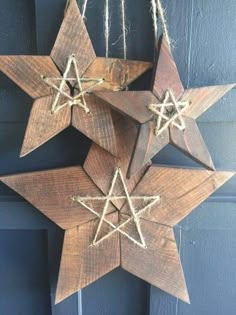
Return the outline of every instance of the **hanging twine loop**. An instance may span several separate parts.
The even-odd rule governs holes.
[[[104,17],[104,28],[105,46],[105,54],[107,59],[109,56],[109,47],[110,29],[110,17],[109,8],[110,10],[109,4],[109,0],[105,0]]]
[[[155,46],[156,48],[158,45],[158,16],[160,19],[161,25],[163,33],[164,37],[165,35],[166,40],[170,47],[171,47],[171,37],[170,39],[167,23],[166,14],[161,2],[161,0],[150,0],[151,2],[151,9],[153,21],[154,34],[154,38]]]
[[[154,114],[154,118],[156,126],[155,127],[154,132],[156,136],[160,136],[163,132],[164,131],[171,126],[173,126],[177,128],[182,131],[184,131],[186,127],[184,119],[182,115],[187,107],[190,105],[190,101],[177,101],[174,95],[171,90],[167,90],[165,94],[165,96],[163,102],[159,104],[151,104],[146,107]]]
[[[140,221],[140,217],[153,206],[158,203],[160,203],[160,196],[130,196],[129,192],[120,168],[116,168],[107,196],[95,197],[84,197],[76,196],[72,197],[72,200],[77,202],[99,218],[99,221],[96,233],[92,242],[91,246],[98,246],[102,242],[107,239],[111,237],[114,233],[118,232],[129,239],[135,244],[142,248],[147,248],[144,237],[142,233]],[[116,200],[127,200],[128,205],[131,213],[131,216],[125,221],[118,226],[114,225],[114,224],[105,218],[108,213],[108,209],[110,202]],[[140,239],[140,241],[138,241],[129,234],[123,230],[126,226],[133,221],[134,222]],[[92,201],[105,201],[105,205],[101,214],[96,211],[85,202],[91,202]],[[122,196],[113,195],[113,190],[119,177],[124,191],[124,195]],[[113,229],[102,238],[98,239],[100,233],[104,222],[107,224]],[[136,200],[146,201],[150,202],[141,209],[142,210],[137,211],[134,207],[133,202]]]
[[[125,0],[121,0],[121,14],[122,26],[122,30],[123,46],[123,57],[126,61],[127,57],[127,34],[126,17],[126,7]]]
[[[92,91],[96,87],[104,82],[104,78],[80,78],[78,68],[77,61],[74,53],[68,59],[67,65],[64,73],[62,77],[56,78],[49,78],[42,75],[41,77],[44,82],[54,90],[58,91],[53,102],[51,109],[52,114],[56,113],[60,110],[66,106],[72,107],[72,106],[76,105],[84,110],[89,115],[90,111],[85,98],[85,95]],[[75,96],[71,96],[71,93],[67,93],[68,87],[68,82],[75,82],[75,87],[77,84],[80,92]],[[93,83],[88,88],[84,89],[82,83],[87,83],[89,82]],[[64,103],[60,105],[60,98],[63,96],[68,100]],[[74,77],[67,77],[71,71],[73,67],[75,75]],[[53,82],[60,82],[59,87]]]

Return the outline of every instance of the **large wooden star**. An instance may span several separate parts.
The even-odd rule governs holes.
[[[20,156],[25,156],[55,136],[71,124],[96,143],[113,154],[117,156],[116,138],[110,109],[104,102],[89,93],[100,90],[110,90],[117,91],[124,88],[151,67],[151,63],[134,61],[128,61],[120,59],[102,58],[97,57],[80,13],[76,0],[70,0],[58,35],[50,56],[0,56],[0,69],[29,95],[35,100],[33,104]]]
[[[139,126],[139,132],[135,144],[129,169],[128,176],[135,174],[146,162],[152,158],[163,148],[169,143],[173,145],[186,154],[194,160],[210,170],[214,170],[213,162],[195,121],[199,116],[214,104],[230,90],[235,86],[234,84],[197,88],[184,90],[180,77],[169,46],[163,37],[161,44],[160,52],[154,77],[154,82],[150,91],[131,91],[117,92],[99,91],[94,93],[109,104],[115,109],[133,119]]]
[[[231,172],[214,172],[206,170],[183,169],[152,166],[148,164],[136,175],[130,179],[124,177],[128,167],[128,158],[120,160],[112,156],[100,147],[93,144],[83,167],[72,167],[68,168],[1,177],[0,180],[22,196],[65,231],[64,241],[56,297],[57,303],[63,300],[119,266],[137,276],[186,302],[190,302],[174,235],[173,227],[235,174]],[[130,148],[128,141],[123,135],[125,128],[120,128],[120,138],[123,138],[122,153],[128,156]],[[126,126],[131,134],[134,127],[118,116],[116,122],[120,126]]]

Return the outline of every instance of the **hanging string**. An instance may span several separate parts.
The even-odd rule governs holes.
[[[125,8],[126,10],[125,0],[121,0],[121,11],[122,25],[123,41],[123,56],[126,61],[127,58],[127,32],[126,23],[126,19]]]
[[[154,38],[155,48],[157,48],[158,44],[158,23],[157,14],[158,16],[157,7],[156,0],[151,0],[151,9],[153,21],[154,34]]]
[[[153,21],[155,36],[155,45],[157,44],[158,34],[158,16],[160,17],[161,25],[162,25],[163,33],[169,46],[171,47],[171,40],[169,35],[166,17],[165,11],[162,5],[161,0],[151,0],[151,5]]]
[[[82,15],[83,19],[87,18],[85,16],[87,8],[88,0],[84,0],[83,8]]]
[[[105,30],[105,45],[106,55],[107,59],[109,55],[109,45],[110,29],[110,22],[109,5],[109,0],[105,0],[104,18]]]

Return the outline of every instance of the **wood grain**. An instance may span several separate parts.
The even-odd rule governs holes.
[[[178,252],[174,235],[173,229],[168,227],[144,220],[140,220],[140,224],[147,245],[147,249],[136,246],[125,237],[121,235],[121,267],[131,273],[138,277],[188,303],[189,303],[189,298],[181,263]],[[132,232],[133,225],[128,226]]]
[[[184,117],[184,120],[186,128],[183,132],[174,126],[170,127],[170,143],[180,150],[182,152],[201,165],[206,168],[210,170],[215,170],[214,164],[211,158],[210,154],[204,141],[202,137],[199,129],[196,122],[192,118]]]
[[[94,91],[105,90],[109,90],[118,91],[123,89],[135,80],[152,67],[152,63],[148,62],[127,60],[114,58],[110,58],[96,57],[94,60],[86,70],[84,74],[84,77],[100,78],[104,78],[104,84],[95,88]]]
[[[30,96],[35,99],[36,98],[45,96],[51,94],[51,90],[49,86],[42,80],[41,75],[52,77],[56,77],[60,76],[60,74],[50,57],[46,56],[0,56],[0,70],[6,75],[14,82],[24,91]]]
[[[183,219],[192,211],[208,198],[212,194],[225,183],[232,178],[236,174],[233,172],[214,172],[205,170],[189,169],[170,168],[151,166],[135,189],[132,195],[145,195],[149,196],[156,195],[160,195],[161,199],[161,203],[153,208],[143,216],[145,219],[172,227],[179,223]],[[122,210],[123,213],[128,213],[128,207],[126,204]]]
[[[184,114],[189,117],[196,119],[201,115],[221,98],[235,86],[235,84],[231,84],[227,85],[223,85],[206,87],[191,89],[187,89],[184,93],[181,98],[181,100],[190,102],[190,106],[185,110]]]
[[[81,167],[72,167],[61,169],[48,171],[34,172],[4,177],[0,178],[2,182],[19,194],[59,226],[64,229],[68,229],[87,222],[94,219],[94,215],[76,202],[72,201],[71,197],[75,195],[83,196],[102,196],[101,192],[87,175]],[[101,213],[105,202],[95,202],[88,203],[99,213]],[[115,211],[111,204],[108,213]]]
[[[63,248],[58,282],[56,296],[56,303],[60,302],[74,293],[88,285],[114,269],[120,265],[120,249],[119,236],[116,232],[108,239],[104,241],[97,246],[90,246],[99,220],[94,220],[66,231]],[[114,224],[118,224],[118,217],[117,212],[113,214],[109,215],[107,219]]]
[[[150,164],[150,160],[145,163],[147,164],[143,166],[136,175],[131,178],[125,178],[127,172],[131,154],[133,149],[135,137],[136,137],[137,133],[136,125],[131,121],[123,116],[113,113],[114,124],[116,132],[117,146],[118,157],[117,158],[105,151],[101,148],[94,144],[92,145],[85,162],[83,167],[88,175],[101,190],[105,194],[107,194],[109,190],[113,176],[117,167],[120,167],[122,171],[129,192],[132,192],[135,187],[140,180]],[[119,195],[124,194],[124,190],[122,186],[120,180],[116,185],[114,191],[114,195]],[[113,203],[119,210],[124,205],[124,201],[117,200]]]
[[[144,124],[140,125],[134,148],[130,162],[128,172],[128,176],[131,177],[135,175],[140,169],[158,153],[169,143],[169,129],[167,129],[157,138],[154,133],[155,123],[151,121]]]
[[[167,90],[171,90],[175,96],[177,100],[180,98],[184,91],[184,87],[183,86],[179,75],[178,70],[171,52],[169,45],[164,37],[163,37],[161,41],[161,45],[158,59],[156,69],[154,74],[153,93],[161,100],[163,99],[164,95]]]
[[[71,110],[68,106],[53,114],[51,113],[51,109],[54,98],[54,96],[48,96],[46,97],[40,98],[34,101],[33,107],[32,107],[28,123],[20,156],[23,157],[30,153],[65,129],[70,125],[71,121]]]
[[[153,115],[147,108],[147,106],[153,103],[157,103],[157,99],[152,92],[148,91],[127,91],[117,92],[103,91],[99,91],[94,94],[109,104],[112,108],[121,113],[126,115],[141,124],[151,120]]]
[[[77,106],[74,106],[72,110],[72,125],[84,134],[93,141],[109,152],[114,155],[118,154],[116,141],[115,130],[112,117],[111,110],[106,103],[92,95],[86,95],[85,98],[88,106],[90,110],[90,114],[85,113],[85,111]]]
[[[82,17],[79,10],[76,0],[70,0],[67,10],[55,43],[51,53],[52,58],[60,70],[64,73],[68,59],[71,54],[75,54],[78,62],[78,71],[81,76],[95,58],[96,56],[88,33]]]

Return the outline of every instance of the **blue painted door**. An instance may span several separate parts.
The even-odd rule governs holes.
[[[0,315],[146,315],[236,315],[236,214],[235,197],[236,179],[233,179],[212,197],[176,227],[176,236],[192,303],[190,306],[183,303],[120,269],[114,271],[57,306],[53,304],[57,279],[63,236],[63,232],[34,208],[0,183]],[[167,10],[170,34],[174,42],[174,55],[185,87],[191,87],[236,82],[236,7],[235,0],[215,1],[193,0],[162,0]],[[0,78],[0,174],[7,174],[82,164],[90,146],[89,140],[72,128],[65,131],[28,156],[22,159],[18,158],[31,106],[31,99],[1,73]],[[0,0],[0,54],[49,54],[63,16],[65,0]],[[236,90],[235,89],[199,119],[199,125],[216,165],[217,169],[236,169]],[[153,44],[152,23],[150,15],[149,0],[127,0],[128,36],[128,55],[129,59],[153,60]],[[103,56],[105,52],[103,33],[103,0],[88,0],[87,26],[98,55]],[[121,33],[120,20],[118,14],[119,0],[111,1],[112,20],[111,29],[111,39],[110,56],[122,57],[122,42],[119,38]],[[166,147],[154,162],[170,165],[195,166],[194,163],[171,147]],[[148,87],[151,74],[149,73],[132,87],[142,89]]]

